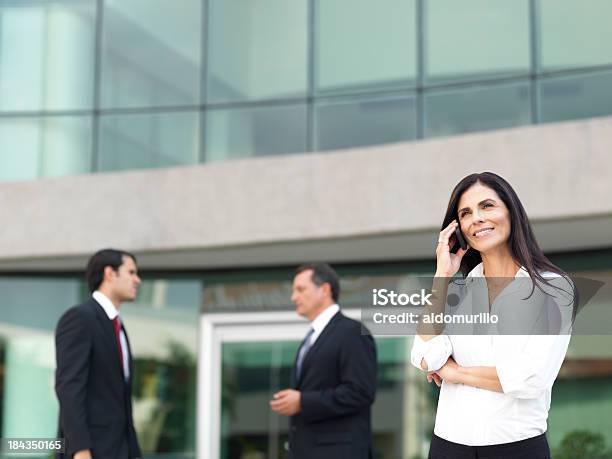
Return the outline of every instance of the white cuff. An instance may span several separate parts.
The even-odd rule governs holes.
[[[429,372],[439,370],[446,362],[452,354],[452,345],[447,335],[439,335],[427,341],[425,341],[417,335],[415,335],[411,355],[411,363],[417,368],[422,370],[421,365],[422,358],[427,362]]]

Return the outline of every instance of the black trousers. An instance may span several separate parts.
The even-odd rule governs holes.
[[[515,442],[486,446],[468,446],[447,441],[439,437],[434,434],[431,443],[428,459],[539,459],[551,459],[548,443],[545,434],[531,438]]]

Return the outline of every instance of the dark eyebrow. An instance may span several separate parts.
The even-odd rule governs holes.
[[[478,203],[479,206],[484,204],[489,201],[496,203],[496,201],[495,200],[491,198],[487,198]],[[469,207],[465,207],[463,208],[458,210],[457,213],[458,214],[459,214],[464,211],[469,211],[470,209]]]

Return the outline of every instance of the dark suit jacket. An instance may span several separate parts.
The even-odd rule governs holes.
[[[66,446],[65,458],[71,458],[76,451],[91,448],[94,459],[127,459],[142,456],[133,424],[131,400],[131,378],[126,382],[123,375],[115,333],[112,322],[101,307],[92,297],[84,303],[68,310],[60,319],[56,329],[56,359],[57,365],[55,387],[60,406],[59,436],[65,438]],[[128,342],[128,356],[131,376],[133,373],[133,362]]]
[[[304,358],[300,379],[297,378],[295,364],[292,375],[292,387],[301,392],[301,412],[290,418],[289,447],[289,458],[296,459],[368,459],[373,457],[370,408],[375,398],[377,379],[376,347],[373,338],[362,325],[338,312],[330,321]],[[367,333],[362,335],[362,329]]]

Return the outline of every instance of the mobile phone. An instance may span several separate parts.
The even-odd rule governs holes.
[[[468,246],[466,241],[461,231],[459,226],[457,226],[457,227],[454,231],[456,242],[453,248],[453,253],[459,250],[459,247],[464,250],[467,250]]]

